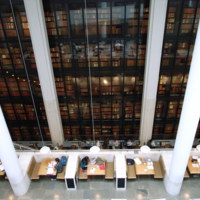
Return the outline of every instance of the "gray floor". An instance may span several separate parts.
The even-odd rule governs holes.
[[[4,180],[0,180],[0,200],[62,200],[66,199],[73,200],[133,200],[149,200],[154,199],[165,200],[178,200],[193,199],[200,198],[200,177],[196,178],[191,178],[184,181],[180,195],[176,197],[172,197],[166,193],[162,180],[154,180],[150,178],[144,177],[146,178],[140,178],[136,180],[129,180],[127,183],[127,189],[124,191],[116,191],[115,186],[115,180],[111,181],[108,181],[100,179],[92,179],[88,181],[78,181],[78,189],[75,191],[70,191],[66,190],[64,181],[52,181],[49,179],[45,178],[39,181],[32,181],[29,190],[27,194],[21,197],[15,197],[11,189],[8,181]]]

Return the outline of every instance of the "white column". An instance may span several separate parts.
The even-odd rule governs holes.
[[[199,68],[200,60],[200,27],[199,25],[192,58],[192,60],[186,90],[180,119],[173,155],[170,167],[169,172],[165,177],[164,181],[165,187],[168,193],[172,195],[178,195],[181,189],[182,184],[184,175],[190,154],[192,147],[197,128],[199,122],[200,114],[200,66]]]
[[[44,15],[42,0],[24,0],[25,8],[29,25],[32,43],[36,61],[39,78],[41,86],[42,94],[49,127],[52,141],[54,145],[62,145],[64,141],[63,130],[60,113],[57,95],[56,90],[54,77],[52,64],[50,54],[47,32]]]
[[[140,134],[140,140],[141,144],[145,143],[152,138],[152,134],[153,124],[155,109],[157,89],[158,85],[160,65],[161,56],[163,41],[164,32],[166,15],[167,5],[168,0],[151,0],[150,5],[150,10],[149,25],[147,43],[146,59],[145,66],[144,84],[143,88],[142,109],[141,113]]]
[[[18,160],[12,141],[9,132],[7,125],[5,121],[3,113],[1,107],[0,108],[0,160],[1,160],[6,172],[9,181],[15,195],[20,196],[25,194],[28,190],[30,184],[30,180],[25,172],[25,174],[24,174]]]

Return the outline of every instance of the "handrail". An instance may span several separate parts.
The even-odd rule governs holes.
[[[27,150],[35,151],[36,149],[26,146],[13,142],[13,144],[15,147],[19,147],[21,151],[22,149],[23,147],[24,149]]]

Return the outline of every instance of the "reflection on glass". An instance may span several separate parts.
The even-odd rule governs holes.
[[[98,7],[98,23],[99,35],[103,38],[107,38],[107,34],[108,36],[111,32],[110,23],[110,2],[99,2]]]
[[[76,3],[78,4],[73,4],[69,5],[70,20],[72,32],[72,37],[83,36],[84,31],[85,32],[83,24],[83,11],[84,5],[80,3]]]

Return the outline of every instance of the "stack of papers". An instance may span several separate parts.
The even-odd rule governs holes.
[[[47,175],[52,175],[54,171],[53,168],[48,168],[47,171]]]
[[[153,170],[154,168],[152,164],[152,166],[148,165],[147,168],[148,169]]]
[[[198,159],[198,156],[194,155],[193,154],[192,159]]]
[[[0,171],[4,171],[5,169],[3,165],[0,165]]]
[[[135,163],[138,165],[140,165],[142,163],[140,159],[138,158],[134,158]]]
[[[192,163],[192,167],[197,168],[199,167],[199,164],[196,164]]]
[[[93,169],[90,169],[90,173],[94,173],[96,169],[95,168],[91,168]]]
[[[149,162],[147,162],[148,167],[149,166],[153,166],[153,162],[151,161]]]

